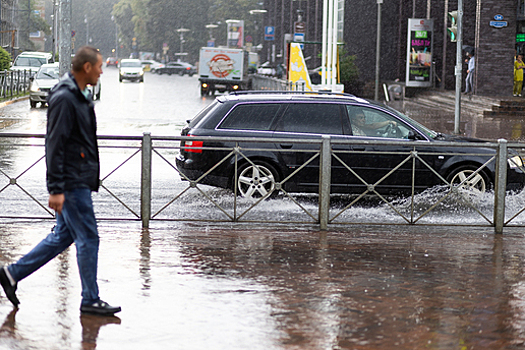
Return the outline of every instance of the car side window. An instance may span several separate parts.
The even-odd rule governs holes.
[[[410,128],[398,119],[384,112],[374,109],[366,107],[350,105],[347,105],[347,110],[353,136],[385,137],[386,138],[407,138]]]
[[[335,104],[303,103],[294,103],[289,105],[283,116],[277,125],[276,131],[286,132],[307,133],[342,135],[343,129],[341,115],[341,109],[339,105]]]
[[[276,114],[280,107],[280,104],[243,104],[235,107],[226,117],[220,125],[218,129],[229,129],[252,130],[268,131],[270,128]]]

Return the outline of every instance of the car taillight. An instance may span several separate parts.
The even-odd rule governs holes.
[[[190,70],[192,68],[188,67],[187,66],[186,70]]]
[[[196,141],[184,140],[181,149],[187,152],[196,153],[202,153],[203,141]],[[191,137],[194,135],[186,135]]]

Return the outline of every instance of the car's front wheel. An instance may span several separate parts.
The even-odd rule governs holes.
[[[447,178],[451,186],[458,186],[461,184],[462,189],[479,191],[480,192],[484,192],[490,189],[491,185],[489,178],[483,170],[480,171],[474,175],[473,174],[479,169],[475,166],[469,165],[465,165],[467,166],[462,166],[454,170]]]
[[[245,163],[238,169],[238,173],[236,186],[239,193],[242,197],[251,198],[269,197],[278,193],[275,190],[275,183],[279,181],[279,175],[275,168],[271,165],[262,161],[254,161],[255,166],[251,163]]]
[[[30,100],[30,107],[32,108],[36,108],[37,104],[37,102],[32,100]]]

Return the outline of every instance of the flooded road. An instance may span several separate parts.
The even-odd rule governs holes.
[[[392,226],[334,225],[326,232],[319,232],[316,225],[221,223],[154,222],[149,230],[142,230],[138,221],[100,221],[99,285],[102,298],[111,304],[121,305],[123,310],[117,317],[80,316],[80,286],[74,246],[19,284],[20,310],[13,310],[11,303],[0,292],[0,349],[58,350],[75,349],[212,349],[216,350],[245,349],[355,349],[359,350],[422,349],[525,349],[525,288],[524,267],[525,243],[522,227],[506,228],[504,235],[494,235],[492,228],[440,227],[446,218],[442,211],[429,221],[432,226]],[[106,68],[102,77],[102,98],[96,105],[100,135],[178,135],[187,120],[213,100],[200,98],[196,77],[146,75],[145,84],[119,83],[116,69]],[[0,223],[0,265],[15,261],[43,238],[53,226],[52,220],[6,220]],[[45,108],[30,109],[28,100],[2,109],[2,117],[13,123],[1,132],[45,133]],[[209,204],[191,193],[164,215],[174,217],[190,215],[214,219],[222,214]],[[180,183],[172,184],[176,173],[167,165],[155,165],[154,211],[165,204]],[[107,180],[108,186],[124,198],[137,194],[140,172],[132,172],[125,167]],[[21,150],[13,149],[1,160],[13,174],[18,174],[43,153],[41,147]],[[263,219],[294,218],[304,213],[290,203],[277,199],[262,206]],[[44,165],[39,163],[19,180],[30,193],[45,201]],[[426,111],[418,120],[440,131],[450,132],[454,122],[446,111]],[[373,210],[359,208],[347,214],[383,222],[395,220],[384,206]],[[8,199],[19,198],[20,194],[7,192],[0,202],[1,211],[19,213],[29,207],[25,201],[5,205]],[[97,216],[104,216],[108,211],[128,213],[114,201],[97,198]],[[231,194],[216,190],[211,192],[212,198],[225,202],[232,201]],[[489,131],[488,121],[475,116],[480,124],[466,130]],[[508,132],[508,124],[491,129],[495,140]],[[127,158],[132,151],[116,149],[108,159]],[[516,208],[521,208],[525,199],[522,195],[513,198]],[[421,196],[419,210],[425,210],[429,197]],[[465,211],[452,213],[470,220]],[[103,175],[113,169],[103,164]],[[490,213],[493,208],[482,206],[482,211]]]
[[[19,284],[20,309],[15,313],[4,295],[0,299],[0,349],[197,349],[497,349],[520,349],[525,347],[525,319],[524,236],[522,230],[494,236],[489,229],[453,229],[402,227],[394,230],[378,227],[350,227],[321,232],[309,227],[191,224],[159,225],[144,231],[132,223],[102,223],[100,227],[101,240],[99,276],[101,295],[107,301],[121,305],[123,310],[116,318],[87,317],[79,315],[80,289],[74,249],[70,249],[33,275]],[[5,225],[0,228],[0,258],[3,263],[17,258],[40,240],[50,223],[31,222]]]

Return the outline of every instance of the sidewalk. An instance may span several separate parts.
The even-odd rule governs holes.
[[[122,312],[113,317],[80,316],[80,287],[74,246],[19,284],[17,294],[22,303],[16,311],[2,293],[0,297],[0,349],[49,350],[94,349],[202,350],[373,349],[377,350],[439,348],[496,349],[509,348],[525,343],[525,334],[520,326],[524,320],[525,280],[522,273],[525,249],[522,229],[495,236],[491,228],[389,227],[348,226],[322,232],[308,225],[294,227],[270,225],[228,224],[157,223],[150,230],[142,230],[139,223],[101,222],[99,226],[101,238],[98,277],[101,297],[113,305],[122,305]],[[32,221],[0,225],[0,264],[12,262],[26,252],[48,232],[53,223]]]

